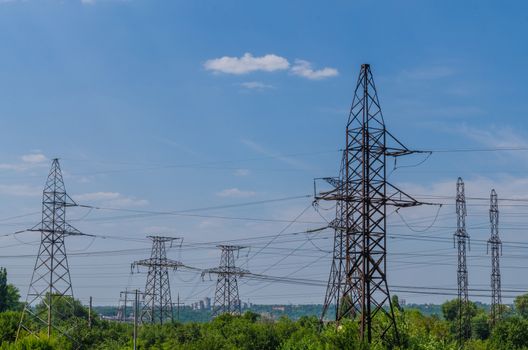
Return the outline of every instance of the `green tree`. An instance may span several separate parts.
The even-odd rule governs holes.
[[[442,304],[441,309],[442,307],[442,313],[445,320],[450,321],[454,321],[456,320],[458,316],[459,301],[458,299],[455,299],[447,301],[446,302]]]
[[[18,288],[16,287],[12,284],[8,284],[7,287],[7,294],[6,299],[7,309],[5,310],[20,311],[23,307],[23,303],[20,302],[20,294]]]
[[[473,317],[472,321],[472,325],[471,329],[473,338],[482,340],[487,339],[490,335],[490,330],[489,321],[487,313],[482,309],[477,315]]]
[[[18,328],[18,324],[20,320],[20,313],[12,311],[6,311],[1,313],[0,314],[0,343],[14,341],[16,337],[16,333]]]
[[[399,297],[397,295],[393,295],[392,297],[391,304],[392,302],[392,307],[396,310],[403,312],[403,309],[401,305],[400,306]]]
[[[7,283],[7,272],[5,268],[0,268],[0,313],[9,310],[16,310],[20,309],[21,305],[20,300],[19,302],[20,296],[18,289],[13,285]]]
[[[7,272],[5,268],[0,268],[0,312],[7,310]]]
[[[528,348],[528,321],[519,317],[511,317],[509,318],[498,322],[493,329],[490,339],[489,348],[496,350],[511,350],[524,349]]]
[[[528,318],[528,294],[524,294],[515,298],[514,302],[515,310],[520,316],[524,318]]]
[[[79,300],[75,299],[70,296],[63,296],[53,295],[51,299],[52,311],[52,319],[57,320],[67,320],[70,318],[75,317],[87,319],[88,315],[88,309],[82,305]],[[36,313],[40,315],[45,315],[47,312],[47,306],[43,300],[41,303],[36,306]],[[46,302],[50,301],[48,292],[45,297]]]

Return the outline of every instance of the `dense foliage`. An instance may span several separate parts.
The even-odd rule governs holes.
[[[428,315],[415,308],[403,308],[398,305],[398,300],[394,297],[393,304],[398,324],[399,334],[389,333],[381,340],[377,340],[370,346],[360,343],[358,325],[354,320],[346,320],[337,327],[332,322],[321,325],[316,316],[304,316],[296,320],[285,317],[274,320],[252,312],[247,312],[241,316],[222,315],[209,322],[170,323],[162,325],[143,325],[139,328],[138,349],[168,350],[177,349],[193,350],[237,349],[326,350],[340,349],[361,350],[405,349],[414,350],[458,350],[457,337],[459,330],[458,300],[452,300],[441,305],[441,315]],[[64,329],[74,329],[69,338],[55,334],[48,340],[45,335],[37,338],[22,331],[20,339],[16,341],[17,332],[21,314],[18,292],[12,286],[8,288],[5,270],[0,270],[0,350],[16,350],[37,349],[44,350],[97,349],[118,350],[132,349],[133,328],[131,324],[105,320],[95,317],[89,329],[87,319],[87,310],[77,300],[55,301],[57,309],[53,315]],[[467,307],[471,315],[470,337],[464,341],[466,350],[528,350],[528,294],[516,298],[513,308],[502,308],[503,318],[492,327],[488,318],[489,310],[471,302]],[[388,322],[380,313],[374,320],[374,327],[378,333]],[[64,317],[69,306],[75,310],[69,317]],[[44,306],[37,306],[36,312]]]

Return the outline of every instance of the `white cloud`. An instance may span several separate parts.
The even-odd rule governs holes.
[[[492,125],[486,128],[472,127],[466,125],[462,125],[454,128],[445,127],[446,131],[463,135],[467,139],[472,140],[486,148],[495,149],[504,149],[499,152],[486,152],[486,155],[504,164],[504,162],[520,161],[525,162],[528,160],[528,152],[524,151],[515,151],[515,149],[528,149],[528,142],[526,136],[515,129],[510,127]],[[508,168],[502,168],[506,173]]]
[[[243,191],[237,188],[228,188],[230,189],[225,189],[217,193],[217,196],[221,197],[232,198],[243,198],[252,197],[256,195],[256,192],[250,191]]]
[[[46,156],[40,153],[35,153],[31,154],[23,155],[21,158],[23,162],[30,163],[40,163],[45,162],[48,160]]]
[[[523,148],[528,147],[528,143],[525,137],[521,135],[513,129],[508,127],[493,127],[486,129],[464,126],[458,128],[459,132],[471,139],[481,144],[494,148]]]
[[[528,198],[528,177],[518,177],[506,175],[491,178],[482,176],[467,178],[463,178],[465,189],[465,194],[468,207],[468,213],[471,217],[477,214],[484,214],[484,219],[487,224],[486,214],[489,208],[489,199],[491,190],[495,189],[498,195],[499,203],[499,207],[501,207],[501,198],[509,198],[524,199]],[[456,184],[457,178],[456,176],[449,180],[440,181],[425,185],[421,185],[413,183],[403,183],[399,184],[399,188],[416,199],[424,202],[444,204],[439,213],[438,222],[444,222],[438,226],[448,226],[456,224],[455,215],[455,208]],[[398,211],[406,219],[418,220],[421,223],[415,228],[419,229],[432,223],[439,209],[435,206],[425,205]],[[401,223],[397,215],[391,215],[391,222]],[[509,212],[513,208],[507,206],[500,208],[501,212]],[[475,217],[470,220],[479,220],[479,217]],[[510,216],[506,221],[514,220]]]
[[[23,171],[31,169],[36,167],[40,167],[47,166],[47,162],[48,160],[46,156],[41,153],[31,153],[26,155],[22,155],[20,158],[21,161],[13,163],[0,163],[0,170],[6,170]]]
[[[232,57],[226,56],[219,58],[207,60],[204,65],[205,69],[217,72],[240,75],[256,71],[262,71],[271,72],[279,70],[284,70],[289,68],[289,63],[287,59],[274,54],[269,54],[259,57],[254,57],[251,53],[246,53],[241,57]]]
[[[240,177],[244,176],[248,176],[250,174],[250,170],[248,169],[237,169],[234,173],[235,176],[240,176]]]
[[[326,67],[318,70],[314,70],[311,63],[305,60],[297,59],[294,65],[291,69],[291,72],[295,75],[303,77],[312,80],[319,80],[331,77],[338,76],[338,70],[334,68]]]
[[[240,84],[243,87],[247,89],[259,90],[270,89],[275,88],[271,85],[267,84],[257,81],[251,81],[249,82],[244,82]]]
[[[142,199],[138,199],[134,197],[124,195],[120,193],[116,192],[93,192],[73,196],[74,200],[81,203],[84,202],[99,202],[102,206],[117,207],[125,207],[144,206],[149,204],[148,200]]]

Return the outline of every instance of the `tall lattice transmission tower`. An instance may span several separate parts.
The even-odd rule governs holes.
[[[498,199],[497,194],[493,188],[490,195],[490,213],[491,235],[490,239],[488,241],[488,254],[491,249],[491,263],[492,267],[491,274],[491,289],[492,293],[490,315],[491,323],[494,324],[501,318],[501,306],[502,302],[501,295],[501,284],[500,261],[500,256],[502,253],[502,243],[499,236],[499,232],[498,228],[499,220]]]
[[[40,336],[43,327],[46,326],[46,332],[48,339],[54,331],[67,336],[70,331],[60,324],[60,319],[74,314],[73,292],[65,244],[65,237],[73,235],[84,235],[69,224],[66,219],[66,208],[77,205],[66,192],[60,165],[58,159],[53,159],[50,171],[43,191],[42,212],[42,221],[29,231],[36,231],[41,233],[41,241],[28,292],[26,302],[21,318],[17,334],[17,340],[23,330]],[[55,306],[60,306],[60,311]]]
[[[170,241],[171,245],[175,241],[180,240],[180,238],[157,236],[148,236],[152,241],[151,258],[136,261],[131,265],[132,271],[139,268],[139,266],[148,267],[147,279],[143,296],[143,305],[139,318],[142,323],[159,323],[161,324],[167,320],[173,321],[174,319],[169,277],[169,268],[174,270],[184,266],[181,262],[167,258],[166,249],[166,243]]]
[[[335,315],[337,323],[344,318],[357,317],[360,324],[360,336],[363,341],[372,342],[374,329],[373,321],[379,314],[383,314],[389,319],[377,334],[383,338],[391,328],[398,338],[397,327],[387,282],[386,239],[386,207],[390,205],[398,207],[408,207],[422,204],[387,182],[386,161],[388,156],[397,157],[413,153],[386,130],[370,66],[363,63],[358,79],[346,128],[346,145],[342,155],[342,161],[339,178],[323,178],[334,188],[328,191],[316,193],[316,203],[321,200],[336,201],[336,219],[329,225],[335,230],[333,259],[321,318],[323,319],[331,306],[335,306]]]
[[[235,252],[238,252],[245,247],[232,245],[219,245],[218,248],[220,248],[222,252],[219,266],[214,268],[203,270],[202,277],[206,274],[216,274],[217,276],[215,295],[212,311],[212,316],[214,317],[220,315],[218,314],[227,313],[237,315],[241,314],[241,306],[238,287],[238,278],[250,273],[249,271],[236,267],[235,262]]]
[[[457,284],[458,286],[458,338],[459,346],[461,346],[465,340],[469,339],[471,334],[471,316],[469,310],[468,283],[468,274],[466,256],[466,247],[470,248],[470,237],[467,232],[465,219],[467,215],[464,182],[459,176],[456,186],[456,203],[457,225],[457,229],[454,235],[454,243],[458,250]]]

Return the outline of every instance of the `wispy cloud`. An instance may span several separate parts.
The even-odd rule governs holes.
[[[304,163],[293,158],[287,156],[281,155],[281,154],[268,149],[265,147],[251,140],[247,139],[242,139],[241,142],[248,147],[254,151],[267,157],[276,159],[293,167],[303,169],[309,169],[309,167]]]
[[[201,154],[200,154],[189,147],[187,146],[170,139],[161,137],[163,138],[159,138],[159,142],[160,141],[164,144],[168,145],[177,149],[183,152],[193,156],[201,156]]]
[[[266,84],[262,82],[256,81],[252,81],[248,82],[244,82],[239,85],[247,89],[256,90],[258,90],[271,89],[275,87],[272,85]]]
[[[241,177],[246,176],[248,176],[250,174],[250,170],[248,169],[237,169],[236,171],[235,169],[234,175],[237,176]]]
[[[429,225],[429,221],[433,223],[435,215],[438,210],[441,216],[438,220],[442,221],[446,220],[451,223],[456,222],[454,207],[450,206],[455,202],[457,176],[454,176],[452,179],[439,181],[428,184],[406,183],[400,183],[398,187],[420,201],[438,203],[443,203],[442,209],[435,206],[420,206],[412,209],[399,211],[405,219],[415,219],[422,222],[417,229]],[[471,213],[470,215],[480,212],[486,212],[489,208],[487,198],[489,198],[491,190],[495,189],[498,195],[500,205],[501,198],[512,198],[523,199],[528,198],[528,177],[519,177],[508,175],[501,175],[493,177],[488,177],[480,176],[463,178],[465,186],[465,193]],[[391,220],[399,221],[398,216],[394,215]],[[474,198],[484,198],[484,200],[478,200]],[[477,203],[480,205],[472,206]]]
[[[252,197],[256,195],[256,192],[252,191],[244,191],[237,188],[228,188],[230,189],[225,189],[217,193],[216,195],[220,197],[233,198],[243,198]]]
[[[257,71],[273,72],[279,70],[285,70],[289,68],[289,63],[286,58],[273,54],[268,54],[257,58],[250,53],[246,53],[241,57],[236,57],[224,56],[224,57],[207,60],[204,65],[205,69],[218,73],[226,73],[239,75]]]
[[[458,128],[457,127],[458,132],[471,139],[483,145],[494,148],[523,148],[528,147],[528,142],[525,136],[519,133],[512,128],[503,126],[499,127],[493,126],[487,129],[467,126],[468,125],[464,125]]]
[[[455,70],[448,66],[440,65],[432,65],[427,67],[417,67],[410,69],[405,69],[399,74],[399,78],[409,80],[431,80],[449,77],[455,74]]]
[[[162,234],[167,235],[173,235],[175,231],[175,229],[167,226],[163,226],[153,225],[154,226],[149,226],[145,227],[141,230],[143,234],[152,235]],[[174,235],[175,238],[178,235]]]
[[[146,200],[124,195],[118,192],[93,192],[89,193],[86,193],[73,196],[73,199],[78,202],[93,202],[100,203],[105,206],[121,208],[122,207],[131,207],[144,206],[150,203]]]
[[[499,198],[528,198],[528,177],[519,177],[508,175],[503,175],[493,178],[480,176],[469,178],[464,178],[466,196],[470,202],[476,197],[489,198],[491,189],[495,189],[499,195]],[[414,183],[402,183],[398,186],[407,193],[419,199],[430,202],[441,202],[453,204],[456,191],[456,183],[457,179],[455,176],[452,180],[435,182],[427,185],[421,185]],[[449,197],[448,199],[431,199],[430,196]]]
[[[85,5],[93,5],[97,3],[104,2],[127,2],[131,0],[80,0],[81,3]]]
[[[475,127],[464,125],[455,128],[455,133],[461,134],[466,138],[475,142],[487,148],[496,149],[505,149],[528,148],[528,143],[526,135],[510,127],[492,125],[486,128],[482,127]],[[494,152],[495,159],[503,163],[517,163],[521,161],[523,165],[528,159],[528,152],[522,151],[511,151],[505,150],[500,152]],[[453,132],[451,128],[446,128],[447,131]]]
[[[21,184],[8,185],[2,184],[4,185],[0,185],[0,194],[9,196],[28,197],[33,197],[42,195],[42,188],[29,185],[19,185]]]
[[[41,153],[33,153],[24,155],[20,156],[20,161],[11,163],[0,163],[0,169],[5,170],[24,171],[33,168],[38,167],[47,166],[47,162],[48,160],[46,156]]]
[[[31,154],[23,155],[21,158],[23,162],[33,164],[40,163],[48,161],[47,160],[46,156],[40,153],[33,153],[35,154]]]
[[[326,67],[318,70],[314,70],[311,63],[305,60],[297,59],[291,69],[292,74],[312,80],[319,80],[331,77],[334,77],[338,75],[338,70],[334,68]]]

